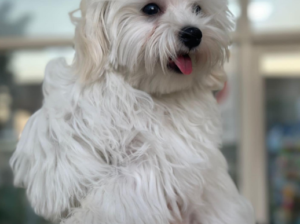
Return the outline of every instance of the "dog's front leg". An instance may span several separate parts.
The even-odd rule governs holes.
[[[195,214],[195,218],[191,224],[255,224],[253,210],[251,206],[238,192],[235,186],[227,172],[222,170],[212,170],[207,176],[206,185],[203,192],[201,202],[197,208]]]
[[[87,188],[93,180],[97,181],[105,173],[107,165],[101,164],[89,150],[81,145],[79,139],[75,139],[72,133],[68,134],[65,130],[69,127],[63,119],[57,119],[50,121],[46,110],[43,108],[30,118],[24,130],[16,151],[10,161],[15,175],[14,181],[15,185],[27,188],[27,196],[36,213],[48,219],[55,220],[60,219],[62,214],[68,213],[71,208],[75,206],[76,202],[86,195]]]

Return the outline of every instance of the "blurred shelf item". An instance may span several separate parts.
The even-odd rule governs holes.
[[[289,79],[279,78],[274,78],[265,80],[265,99],[266,127],[267,133],[266,137],[267,154],[268,156],[267,163],[269,178],[269,204],[271,220],[271,224],[296,224],[300,223],[300,91],[299,87],[300,83],[300,78]]]
[[[10,50],[19,49],[27,49],[47,47],[64,46],[73,46],[73,42],[72,39],[68,38],[20,38],[14,37],[12,38],[0,38],[0,51]]]
[[[300,148],[300,122],[295,124],[291,124],[277,125],[270,129],[268,136],[268,158],[269,162],[268,166],[269,170],[269,177],[270,181],[269,186],[270,210],[272,223],[279,224],[289,223],[294,224],[298,224],[300,221]]]

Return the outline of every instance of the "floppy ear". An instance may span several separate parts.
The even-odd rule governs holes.
[[[225,71],[223,66],[220,65],[220,66],[215,67],[208,76],[205,80],[205,86],[211,90],[214,91],[219,91],[223,89],[225,84],[227,80],[227,75]]]
[[[91,82],[101,76],[104,70],[103,68],[107,60],[107,55],[109,47],[105,24],[105,19],[108,6],[109,3],[105,1],[96,2],[92,3],[87,2],[87,0],[83,0],[80,9],[82,16],[80,19],[75,19],[71,17],[72,21],[76,24],[75,41],[75,48],[76,52],[73,65],[76,73],[81,76],[81,80],[85,82]]]

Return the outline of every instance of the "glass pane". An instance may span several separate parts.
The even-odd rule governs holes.
[[[22,36],[22,35],[30,37],[72,37],[74,32],[74,27],[70,21],[68,13],[78,8],[80,0],[32,0],[0,0],[0,36]]]
[[[265,85],[266,107],[267,147],[269,178],[269,201],[271,217],[271,224],[296,224],[300,223],[300,137],[300,78],[274,78],[266,80]]]
[[[10,54],[10,62],[8,65],[9,70],[13,73],[14,81],[18,84],[33,84],[41,83],[44,77],[44,71],[46,66],[50,60],[57,58],[65,58],[69,64],[72,62],[75,52],[71,47],[62,47],[60,48],[54,47],[51,48],[31,50],[21,50],[15,51]]]
[[[218,96],[220,107],[223,125],[223,146],[222,150],[228,162],[229,166],[229,171],[234,181],[238,184],[238,150],[239,146],[238,123],[238,111],[239,113],[238,104],[238,95],[239,97],[238,88],[239,83],[238,70],[239,58],[238,56],[239,52],[239,48],[234,45],[231,49],[231,57],[229,63],[225,64],[225,69],[228,77],[228,81],[224,90],[219,93]]]
[[[299,15],[300,1],[298,0],[251,0],[249,4],[248,10],[249,16],[253,30],[257,32],[282,32],[295,31],[299,31],[300,27],[300,13]]]
[[[239,0],[229,0],[229,8],[233,15],[235,19],[239,18],[239,17],[241,13],[240,4]]]
[[[68,47],[63,47],[55,48],[48,48],[29,50],[18,50],[0,54],[0,200],[0,223],[13,224],[25,223],[28,224],[46,224],[47,222],[41,218],[35,215],[28,203],[23,189],[14,188],[12,182],[12,173],[9,166],[8,161],[16,147],[17,140],[28,119],[34,112],[40,108],[43,100],[41,88],[42,78],[43,80],[45,66],[49,60],[59,57],[65,57],[71,62],[74,53],[73,49]]]

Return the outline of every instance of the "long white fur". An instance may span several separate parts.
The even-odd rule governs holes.
[[[64,224],[214,224],[253,224],[254,220],[251,206],[238,192],[227,172],[227,163],[219,150],[221,142],[221,127],[217,104],[211,92],[214,69],[221,66],[228,52],[229,38],[228,33],[232,27],[226,0],[157,0],[165,9],[165,13],[154,19],[150,19],[141,13],[140,9],[149,2],[145,0],[114,0],[108,1],[84,0],[81,5],[82,17],[77,23],[75,42],[76,54],[73,66],[68,66],[62,58],[51,62],[47,66],[43,89],[45,100],[42,108],[31,117],[24,130],[16,151],[11,160],[11,165],[14,171],[16,185],[26,187],[29,200],[36,212],[48,219],[59,220]],[[175,74],[166,68],[167,61],[176,55],[178,51],[187,51],[176,38],[179,29],[188,25],[198,26],[203,32],[203,40],[200,47],[190,54],[194,64],[194,73],[188,77]],[[194,3],[200,4],[204,11],[199,15],[193,15],[192,8]]]

